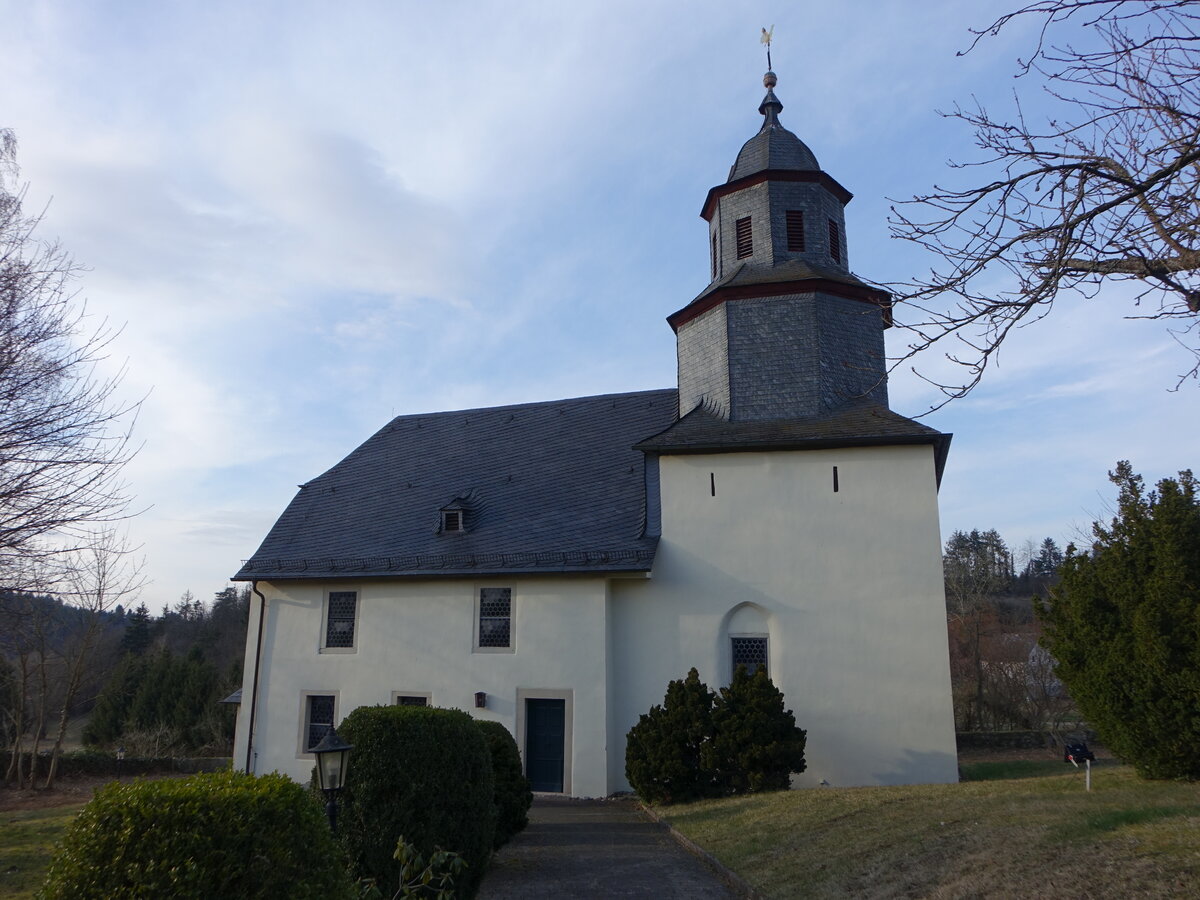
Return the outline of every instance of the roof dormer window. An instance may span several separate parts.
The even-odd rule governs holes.
[[[443,533],[460,533],[465,530],[462,510],[456,509],[447,509],[441,511]]]

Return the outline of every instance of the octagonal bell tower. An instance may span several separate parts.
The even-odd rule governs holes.
[[[667,318],[676,333],[681,416],[700,406],[728,421],[795,419],[824,414],[860,400],[887,406],[886,371],[883,332],[890,324],[889,295],[859,280],[850,272],[844,208],[853,195],[820,167],[811,149],[778,121],[783,105],[773,92],[778,78],[769,70],[764,77],[766,94],[758,109],[764,120],[759,131],[742,147],[725,183],[709,190],[701,215],[709,223],[710,285],[693,301]]]

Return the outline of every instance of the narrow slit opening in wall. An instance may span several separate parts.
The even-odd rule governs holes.
[[[839,482],[838,467],[833,465],[832,470],[832,474],[833,492],[839,492]]]
[[[710,495],[715,497],[715,473],[710,472]]]

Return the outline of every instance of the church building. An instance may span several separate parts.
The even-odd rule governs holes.
[[[957,781],[937,498],[950,437],[889,409],[883,332],[890,324],[890,296],[851,274],[844,211],[852,194],[821,168],[809,147],[781,125],[775,74],[766,73],[761,129],[740,149],[726,181],[710,190],[702,205],[711,256],[710,284],[666,319],[677,337],[678,387],[395,418],[335,466],[304,485],[235,578],[254,584],[234,766],[256,773],[279,771],[305,782],[314,763],[310,748],[357,706],[395,703],[454,707],[504,724],[515,736],[534,790],[588,798],[628,789],[623,760],[628,729],[692,666],[712,689],[728,683],[736,666],[765,667],[807,734],[807,767],[794,786],[895,784]]]

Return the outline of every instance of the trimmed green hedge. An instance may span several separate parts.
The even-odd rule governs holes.
[[[339,834],[356,876],[372,878],[384,887],[399,884],[401,865],[394,857],[397,839],[402,837],[427,859],[439,849],[460,853],[468,865],[457,886],[458,897],[473,897],[493,847],[496,814],[491,756],[482,733],[471,717],[462,711],[423,707],[377,706],[357,708],[338,727],[338,735],[354,746],[339,817]]]
[[[128,777],[144,775],[172,773],[194,774],[221,771],[230,769],[232,761],[229,757],[142,757],[128,756],[119,763],[114,753],[96,750],[80,750],[61,753],[58,763],[57,778],[92,776]],[[38,753],[38,772],[44,775],[49,769],[50,751]],[[25,752],[23,765],[28,772],[30,754]]]
[[[497,849],[526,827],[533,796],[528,779],[524,775],[519,750],[513,736],[503,724],[488,720],[475,720],[489,746],[495,783],[494,800],[497,812],[494,846]]]
[[[357,894],[321,809],[303,788],[278,773],[259,777],[227,772],[193,776],[185,779],[110,784],[100,789],[67,831],[38,897],[42,900],[118,900],[122,898],[170,897],[174,900],[210,900],[214,898],[353,898]]]

